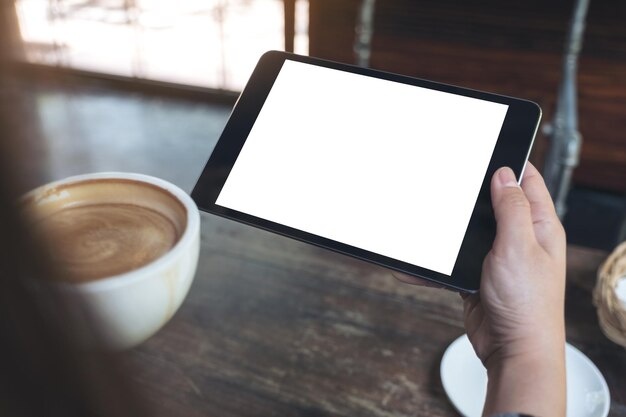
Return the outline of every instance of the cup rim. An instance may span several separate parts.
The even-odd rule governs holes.
[[[197,206],[188,194],[179,187],[165,180],[152,176],[138,173],[107,171],[76,175],[44,184],[28,192],[21,197],[22,201],[41,192],[42,190],[64,185],[78,183],[91,180],[106,179],[132,180],[149,184],[160,188],[172,194],[185,208],[187,219],[186,225],[180,238],[173,247],[161,256],[142,266],[133,270],[110,276],[89,281],[75,283],[63,282],[53,282],[54,285],[68,291],[102,291],[144,280],[154,275],[152,271],[156,272],[164,266],[180,256],[193,241],[199,233],[200,223],[200,216]]]

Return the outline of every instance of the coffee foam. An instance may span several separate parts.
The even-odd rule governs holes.
[[[43,188],[23,201],[23,206],[36,232],[49,242],[51,258],[62,270],[64,278],[71,282],[91,281],[116,275],[137,269],[155,260],[171,249],[182,236],[187,223],[186,210],[180,201],[167,191],[148,183],[123,179],[99,179],[66,184],[53,188]]]

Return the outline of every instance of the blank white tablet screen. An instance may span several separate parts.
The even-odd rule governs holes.
[[[222,206],[448,275],[452,273],[480,188],[507,111],[507,105],[480,100],[287,60],[283,66],[216,202]]]

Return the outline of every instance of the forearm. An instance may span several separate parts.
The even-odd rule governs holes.
[[[500,413],[514,412],[526,414],[538,417],[565,417],[566,394],[565,379],[565,361],[564,342],[556,338],[550,344],[550,348],[545,350],[495,361],[488,366],[488,382],[487,395],[483,415],[488,416]]]

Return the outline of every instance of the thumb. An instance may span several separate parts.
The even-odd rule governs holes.
[[[492,179],[491,186],[491,191],[492,203],[497,224],[497,231],[496,240],[494,247],[517,247],[522,243],[534,238],[530,204],[524,192],[518,183],[512,170],[506,166],[496,171]]]

